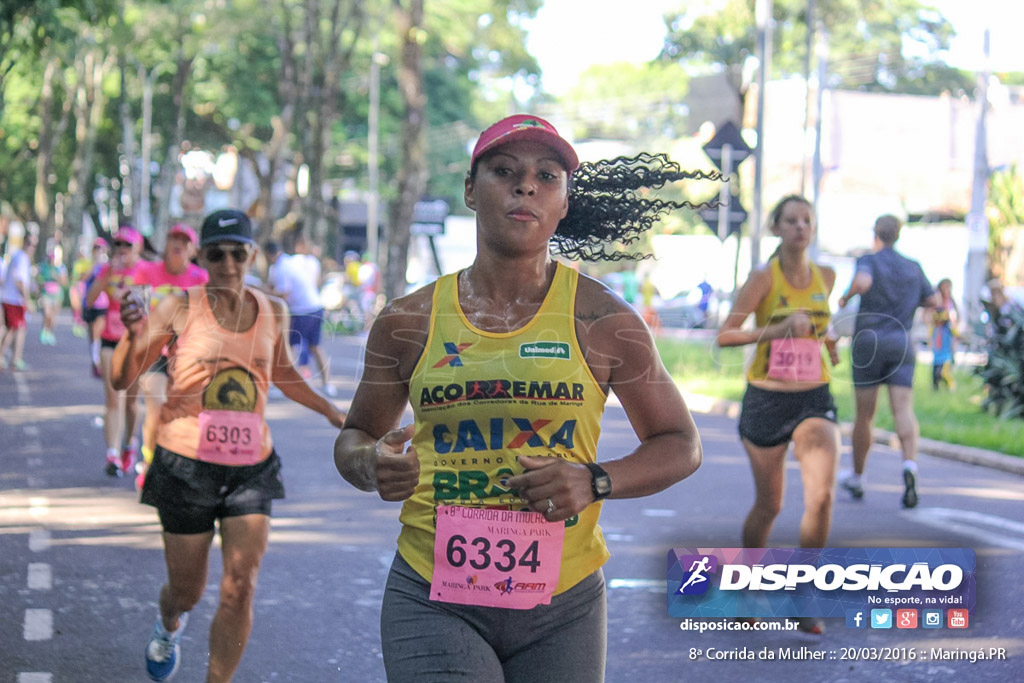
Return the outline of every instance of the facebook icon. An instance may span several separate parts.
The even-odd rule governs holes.
[[[865,611],[861,609],[862,610],[846,610],[846,628],[866,628],[866,618]]]

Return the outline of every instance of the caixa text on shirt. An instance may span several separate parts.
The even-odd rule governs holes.
[[[541,381],[528,381],[501,379],[481,380],[477,379],[458,383],[439,384],[421,389],[420,406],[442,405],[459,402],[505,400],[522,400],[578,402],[584,401],[584,385],[580,383]]]
[[[559,423],[546,419],[531,419],[523,417],[495,417],[483,420],[466,419],[453,424],[440,423],[433,426],[434,452],[442,455],[472,451],[482,452],[495,450],[529,448],[533,449],[540,448],[555,449],[560,447],[569,450],[573,449],[577,420],[571,419]]]

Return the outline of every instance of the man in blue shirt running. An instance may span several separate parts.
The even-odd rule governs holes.
[[[914,411],[912,389],[916,352],[909,336],[916,308],[936,305],[939,299],[918,262],[906,257],[893,250],[901,228],[901,221],[891,214],[877,218],[874,228],[874,253],[859,257],[851,286],[838,302],[843,308],[852,296],[861,295],[852,346],[852,372],[855,389],[856,415],[852,439],[853,472],[840,477],[840,485],[856,499],[863,497],[862,477],[871,443],[879,386],[887,384],[895,428],[902,450],[904,491],[902,507],[912,508],[919,504],[916,483],[918,470],[916,461],[919,427]]]

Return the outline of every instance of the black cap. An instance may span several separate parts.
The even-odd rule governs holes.
[[[221,209],[210,214],[205,218],[201,229],[200,246],[205,246],[212,243],[228,241],[249,244],[255,244],[253,237],[252,225],[248,215],[236,209]]]

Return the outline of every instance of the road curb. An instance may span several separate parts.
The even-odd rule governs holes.
[[[999,470],[1024,477],[1024,458],[1017,457],[993,451],[943,442],[931,439],[919,438],[918,452],[941,458]],[[683,393],[684,399],[692,412],[738,418],[740,411],[740,403],[698,394]],[[875,443],[885,444],[897,450],[901,447],[895,433],[875,428],[873,439]],[[849,437],[852,432],[853,423],[844,422],[839,424],[843,437]]]

